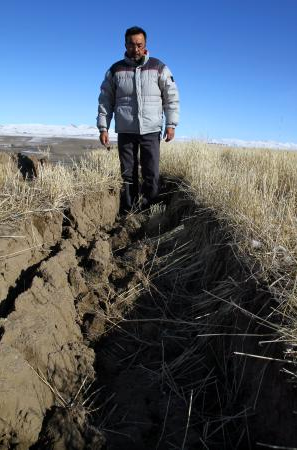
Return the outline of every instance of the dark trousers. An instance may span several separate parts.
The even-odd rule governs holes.
[[[140,192],[142,195],[142,206],[149,206],[158,194],[159,170],[160,144],[161,136],[161,132],[155,132],[142,135],[129,133],[118,133],[118,147],[122,178],[124,182],[121,198],[121,208],[130,210],[132,206],[138,202]],[[139,165],[138,154],[139,146],[140,148],[140,158],[141,172],[143,181],[141,190],[139,186],[139,178],[138,169]]]

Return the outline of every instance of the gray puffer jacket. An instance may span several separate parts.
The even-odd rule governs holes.
[[[109,129],[113,113],[115,114],[115,133],[131,133],[144,134],[161,131],[163,123],[163,111],[166,119],[166,126],[174,127],[178,124],[179,112],[179,96],[177,87],[169,68],[157,58],[149,57],[149,53],[147,50],[143,61],[140,65],[133,61],[125,54],[125,58],[113,64],[105,74],[105,78],[101,86],[101,91],[99,97],[99,101],[97,121],[97,126],[100,131]]]

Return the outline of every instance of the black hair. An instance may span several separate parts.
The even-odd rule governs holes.
[[[133,26],[133,27],[127,29],[125,33],[125,42],[127,42],[127,38],[132,35],[139,34],[143,34],[146,42],[147,38],[147,35],[145,31],[141,28],[137,26]]]

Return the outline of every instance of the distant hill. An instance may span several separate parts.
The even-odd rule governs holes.
[[[56,125],[34,124],[11,124],[1,125],[0,123],[0,136],[19,136],[48,137],[72,138],[85,139],[94,139],[98,140],[99,136],[99,132],[96,127],[84,124],[80,125],[71,124],[67,125]],[[262,148],[272,148],[286,150],[297,150],[297,143],[287,142],[286,143],[271,141],[246,141],[234,138],[218,139],[209,139],[193,138],[185,136],[176,137],[175,141],[189,141],[193,140],[204,141],[209,144],[237,147]],[[109,136],[111,141],[116,142],[117,140],[117,133],[115,133],[113,129],[109,129]]]
[[[68,125],[56,125],[34,124],[8,124],[6,125],[0,125],[0,135],[5,136],[27,136],[50,137],[63,137],[68,138],[91,139],[98,139],[99,135],[99,131],[95,126],[85,125],[76,125],[72,124]],[[109,129],[110,140],[117,140],[117,135],[114,130]]]

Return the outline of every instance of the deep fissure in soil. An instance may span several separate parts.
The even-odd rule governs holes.
[[[66,408],[54,407],[45,420],[39,441],[33,448],[98,448],[114,450],[128,449],[251,449],[271,445],[293,446],[297,441],[294,412],[297,407],[293,384],[288,383],[288,376],[282,371],[284,364],[246,355],[254,355],[283,359],[281,344],[270,344],[277,336],[273,326],[278,317],[267,319],[275,303],[267,289],[254,278],[236,253],[231,234],[209,211],[201,208],[182,193],[174,193],[152,214],[134,214],[118,220],[111,229],[103,231],[88,245],[76,251],[89,291],[76,299],[76,307],[82,319],[81,326],[85,341],[95,352],[95,379],[85,383],[73,405]]]

